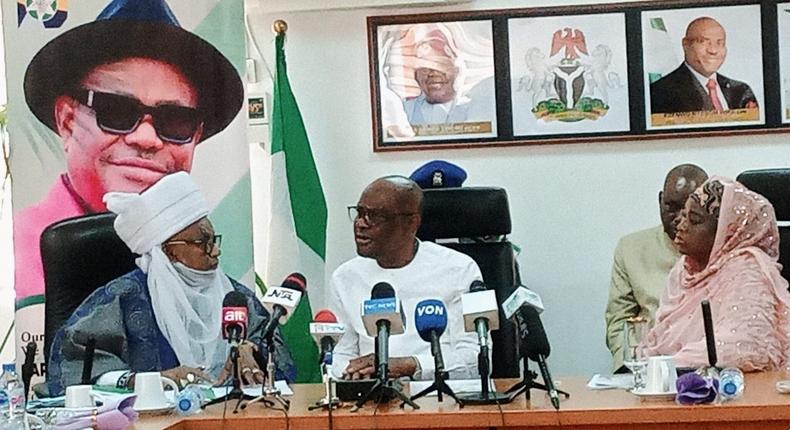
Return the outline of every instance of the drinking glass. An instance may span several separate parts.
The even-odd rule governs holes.
[[[644,376],[647,365],[647,359],[643,354],[639,345],[645,336],[647,329],[647,322],[645,318],[637,316],[628,318],[624,322],[623,334],[624,338],[623,346],[624,364],[632,373],[634,377],[634,390],[644,390],[645,386]]]

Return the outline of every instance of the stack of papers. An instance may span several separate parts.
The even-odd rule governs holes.
[[[633,375],[629,373],[625,374],[605,375],[597,374],[593,375],[592,378],[588,381],[587,388],[594,390],[617,389],[631,389],[633,386]]]

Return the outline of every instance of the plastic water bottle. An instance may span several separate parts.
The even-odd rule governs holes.
[[[725,368],[720,372],[719,385],[719,393],[723,401],[730,400],[740,397],[744,390],[744,374],[737,368]]]
[[[205,398],[202,387],[194,384],[190,384],[180,391],[175,400],[175,407],[178,414],[184,416],[198,414],[201,410],[201,406],[205,400]]]
[[[5,374],[5,369],[7,365],[3,364],[3,372],[0,376],[0,428],[4,428],[8,421],[9,399],[8,394],[6,390],[7,386],[7,383],[4,378]]]
[[[15,370],[15,364],[11,363],[3,364],[3,371],[0,377],[0,400],[3,410],[3,423],[2,428],[10,430],[21,429],[25,429],[25,405],[24,388],[22,383],[17,376]]]

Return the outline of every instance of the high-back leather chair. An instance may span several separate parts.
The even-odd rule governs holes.
[[[112,280],[135,269],[134,255],[118,236],[112,226],[116,215],[112,213],[101,213],[72,218],[60,221],[47,227],[41,235],[40,243],[45,283],[45,318],[44,351],[47,361],[50,354],[51,344],[55,334],[78,306],[95,290]]]
[[[790,168],[776,168],[771,169],[747,170],[738,175],[737,180],[748,188],[762,195],[772,203],[777,219],[781,224],[790,222]],[[779,225],[780,241],[780,252],[779,261],[782,265],[782,276],[790,281],[790,225]]]
[[[417,235],[421,240],[434,241],[438,239],[461,239],[459,243],[439,243],[468,255],[476,262],[480,269],[487,288],[494,290],[499,304],[506,300],[520,282],[512,246],[505,236],[511,232],[511,221],[507,196],[505,189],[493,187],[464,187],[452,188],[425,189],[422,222]],[[493,343],[492,354],[492,378],[516,377],[520,375],[517,345],[518,345],[516,327],[512,322],[505,319],[500,306],[500,329],[491,333]],[[496,236],[495,240],[487,239]]]

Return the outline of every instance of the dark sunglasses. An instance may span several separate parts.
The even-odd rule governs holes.
[[[221,234],[216,234],[207,239],[189,240],[174,240],[165,242],[161,245],[200,245],[203,250],[207,255],[211,255],[211,254],[215,246],[220,249],[222,236]]]
[[[201,112],[196,108],[167,104],[156,106],[148,106],[133,97],[84,89],[76,91],[73,95],[74,99],[93,110],[99,128],[108,133],[123,135],[131,133],[137,128],[146,114],[150,114],[158,137],[166,142],[180,145],[190,143],[198,129],[203,124]]]

